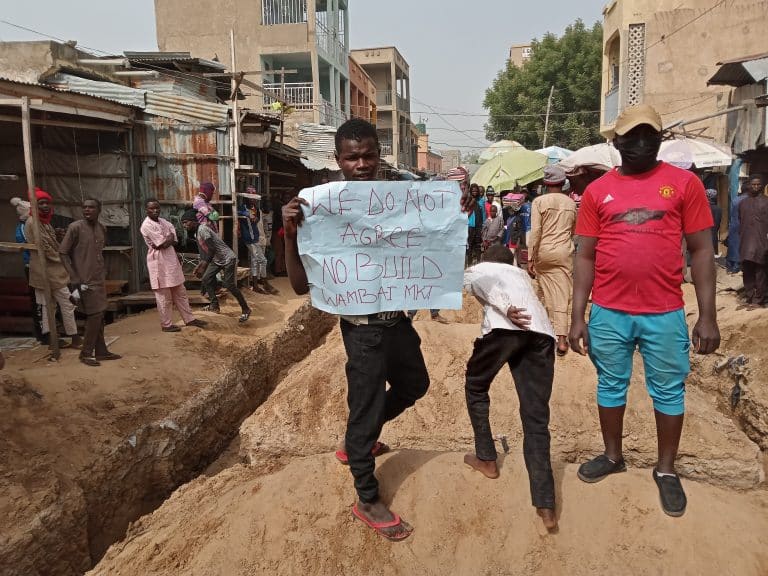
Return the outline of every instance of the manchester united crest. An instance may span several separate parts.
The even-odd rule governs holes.
[[[659,188],[659,193],[662,198],[668,199],[673,197],[675,193],[675,188],[670,185],[664,185]]]

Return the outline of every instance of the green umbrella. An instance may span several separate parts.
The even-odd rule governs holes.
[[[512,190],[518,185],[523,186],[539,179],[543,178],[543,170],[548,161],[547,155],[524,149],[515,149],[493,158],[481,166],[472,178],[471,183],[486,187],[490,185],[497,191]]]

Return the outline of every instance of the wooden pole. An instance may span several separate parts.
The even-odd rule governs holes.
[[[284,138],[284,127],[285,109],[286,103],[281,103],[280,124],[280,143],[283,144]],[[281,88],[280,95],[281,99],[285,102],[285,75],[286,73],[284,65],[280,70],[281,78]]]
[[[22,97],[21,102],[23,144],[30,211],[32,217],[32,226],[38,248],[37,255],[42,275],[46,280],[44,286],[44,292],[47,309],[47,315],[49,327],[49,339],[52,350],[52,358],[59,360],[60,354],[58,336],[55,315],[55,303],[52,297],[50,285],[48,281],[46,256],[44,249],[40,248],[42,244],[39,220],[39,215],[35,190],[34,168],[33,164],[31,134],[30,102],[28,97]]]
[[[547,137],[549,120],[554,89],[554,84],[551,88],[550,94],[548,100],[545,122],[544,132],[542,144],[542,148],[546,148]]]
[[[232,227],[233,241],[233,251],[235,255],[236,266],[238,261],[239,233],[238,206],[236,169],[240,167],[239,156],[239,140],[240,122],[237,95],[240,81],[242,77],[238,80],[237,76],[233,76],[231,81],[232,89],[232,108],[234,124],[232,133],[230,139],[230,151],[231,155],[234,159],[234,165],[230,163],[230,183],[232,199],[232,214],[233,222]],[[234,35],[234,30],[230,28],[230,40],[232,71],[236,72],[236,59]]]

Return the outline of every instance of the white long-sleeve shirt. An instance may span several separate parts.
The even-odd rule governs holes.
[[[544,307],[536,295],[527,272],[515,266],[493,262],[482,262],[466,270],[464,274],[464,289],[484,302],[484,313],[481,330],[484,336],[494,329],[521,330],[507,318],[506,312],[510,306],[526,309],[524,313],[531,316],[529,330],[555,338],[555,334]]]

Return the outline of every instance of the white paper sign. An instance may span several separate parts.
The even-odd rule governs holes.
[[[364,315],[387,311],[433,308],[442,309],[460,309],[462,305],[462,286],[467,234],[467,216],[460,211],[461,192],[457,183],[452,181],[419,182],[415,181],[377,182],[334,182],[303,190],[299,195],[310,203],[303,207],[305,219],[298,232],[299,252],[307,274],[313,307],[332,313],[347,315]]]

